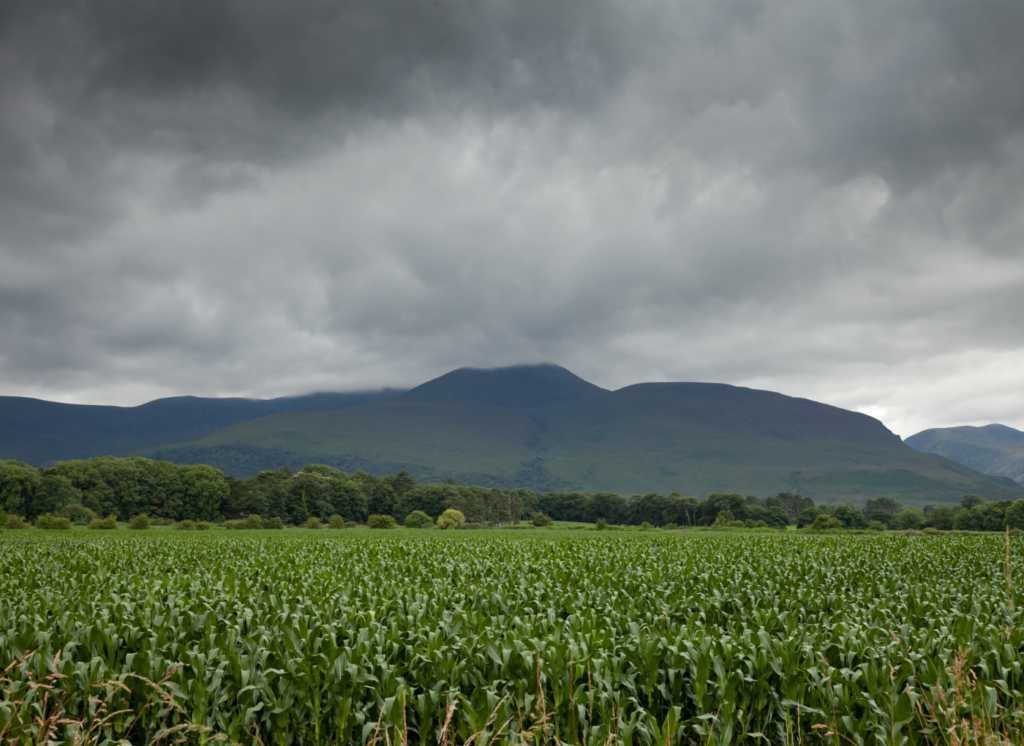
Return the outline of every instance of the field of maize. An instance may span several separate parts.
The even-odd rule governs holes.
[[[219,736],[245,744],[496,744],[845,743],[868,744],[1021,742],[1024,635],[1007,565],[1024,559],[1024,540],[999,536],[828,536],[581,532],[256,532],[92,536],[12,532],[0,533],[0,742],[36,742],[42,737],[84,743],[210,742]]]

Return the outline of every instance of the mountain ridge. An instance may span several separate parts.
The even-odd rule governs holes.
[[[986,474],[1009,478],[1024,485],[1024,432],[999,424],[991,424],[982,427],[966,426],[927,429],[906,439],[907,445],[922,452],[940,455]]]
[[[546,485],[550,490],[567,488],[625,494],[678,491],[698,495],[721,491],[763,495],[795,490],[820,500],[862,502],[870,497],[889,496],[909,504],[958,501],[964,493],[973,492],[994,500],[1024,498],[1024,490],[1011,481],[984,475],[940,456],[921,453],[907,446],[877,419],[810,400],[724,384],[684,383],[642,383],[610,391],[593,386],[557,365],[489,369],[458,369],[393,399],[332,412],[275,414],[231,426],[191,443],[151,450],[145,455],[211,461],[238,468],[231,454],[246,452],[246,469],[276,468],[285,450],[290,464],[307,456],[339,462],[401,466],[421,478],[486,481],[497,486]],[[496,380],[517,380],[514,393],[493,385]]]

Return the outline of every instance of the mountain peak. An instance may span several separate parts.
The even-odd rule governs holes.
[[[606,391],[557,365],[545,363],[534,365],[523,365],[486,369],[464,367],[450,372],[411,390],[399,398],[425,402],[501,406],[508,407],[533,407]]]

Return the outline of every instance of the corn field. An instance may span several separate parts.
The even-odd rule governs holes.
[[[725,535],[490,532],[250,532],[92,536],[6,532],[0,536],[0,742],[208,742],[219,739],[246,744],[515,744],[828,743],[832,744],[1021,743],[1024,636],[1008,563],[1020,562],[1024,541],[999,537]]]

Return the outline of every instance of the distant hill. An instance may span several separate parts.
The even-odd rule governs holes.
[[[286,412],[238,423],[193,442],[150,449],[144,455],[185,463],[210,463],[238,476],[286,465],[295,468],[314,461],[350,471],[359,468],[380,473],[406,468],[423,481],[452,477],[469,483],[548,490],[569,488],[627,494],[676,491],[699,496],[722,490],[762,496],[792,490],[818,500],[864,502],[868,497],[888,496],[909,505],[958,501],[968,491],[992,500],[1024,498],[1024,489],[1009,479],[988,476],[937,455],[924,454],[905,445],[879,421],[862,414],[775,393],[718,384],[683,383],[639,384],[616,391],[603,390],[554,365],[483,370],[459,369],[393,399],[327,412]]]
[[[336,410],[386,399],[402,394],[400,389],[368,392],[346,393],[322,393],[265,400],[234,398],[201,398],[188,396],[160,399],[135,407],[122,407],[67,404],[20,397],[0,397],[0,459],[16,459],[41,467],[58,461],[106,455],[125,456],[153,446],[195,440],[235,423],[280,412],[312,412]]]
[[[993,424],[981,427],[966,426],[925,430],[904,441],[910,446],[922,452],[938,454],[986,474],[1010,478],[1024,485],[1024,432],[999,424]]]

